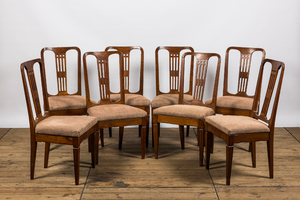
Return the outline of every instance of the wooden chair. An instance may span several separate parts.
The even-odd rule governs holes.
[[[232,166],[233,148],[235,143],[246,142],[250,142],[252,147],[252,166],[256,168],[256,155],[255,142],[260,141],[267,141],[269,168],[269,174],[270,178],[273,178],[273,159],[274,137],[274,133],[275,121],[280,93],[284,71],[284,63],[274,60],[266,59],[262,62],[258,78],[254,101],[250,116],[235,116],[227,115],[211,116],[206,118],[206,168],[209,169],[210,155],[210,151],[213,140],[213,135],[218,136],[226,142],[226,184],[230,185],[231,170]],[[261,89],[264,73],[268,73],[268,69],[265,69],[266,63],[271,64],[270,75],[267,88],[262,106],[261,113],[257,111],[261,95]],[[272,97],[274,97],[274,101],[270,119],[267,115]],[[276,81],[278,81],[276,93],[273,93],[276,85]]]
[[[119,127],[119,149],[123,148],[122,147],[122,142],[123,136],[124,126],[135,125],[142,125],[141,132],[141,157],[145,159],[145,153],[147,116],[147,112],[141,109],[123,104],[125,103],[125,99],[123,67],[123,54],[118,51],[105,51],[103,52],[88,52],[83,55],[83,60],[85,83],[87,103],[87,113],[91,116],[97,117],[100,130],[101,145],[104,146],[103,129],[113,127]],[[120,75],[120,98],[118,101],[112,102],[110,98],[111,93],[109,79],[110,79],[109,72],[109,57],[114,54],[119,55],[119,69]],[[87,62],[87,56],[92,56],[96,58],[96,64],[99,82],[100,99],[98,103],[92,102],[90,98],[89,83],[88,77]]]
[[[156,81],[156,96],[151,102],[151,106],[152,120],[153,118],[153,113],[154,109],[164,106],[175,105],[178,103],[179,93],[179,70],[180,72],[181,54],[185,51],[194,52],[194,48],[187,46],[158,46],[155,51],[155,65],[156,75],[155,73]],[[168,51],[169,55],[168,63],[169,73],[169,92],[162,92],[160,89],[159,73],[160,59],[159,60],[160,51]],[[185,100],[192,101],[192,96],[191,92],[192,88],[191,82],[188,90],[184,95]],[[189,136],[189,126],[187,126],[187,131],[186,135]],[[191,59],[191,66],[193,62]],[[152,125],[153,128],[153,122]],[[166,67],[168,66],[163,66]]]
[[[153,122],[154,144],[155,158],[158,158],[158,127],[159,129],[158,123],[165,123],[178,124],[180,133],[181,143],[181,148],[184,149],[184,138],[183,127],[184,125],[193,126],[197,127],[199,150],[199,162],[200,166],[203,165],[203,143],[204,117],[212,115],[215,113],[216,101],[218,86],[219,74],[220,68],[221,58],[219,54],[211,53],[206,53],[186,52],[182,57],[181,73],[180,78],[180,87],[179,100],[178,105],[173,105],[160,107],[155,109],[153,113]],[[207,104],[203,103],[203,97],[205,86],[207,70],[208,70],[208,63],[211,57],[217,57],[216,70],[213,92],[213,99],[211,103]],[[196,58],[196,62],[195,69],[191,65],[191,76],[196,78],[191,80],[191,84],[194,85],[192,93],[193,100],[190,102],[184,100],[184,82],[185,60],[186,56],[192,56]]]
[[[55,58],[56,71],[57,83],[57,89],[58,93],[56,95],[52,95],[48,93],[49,111],[51,115],[87,115],[86,108],[86,98],[81,95],[81,50],[77,47],[46,47],[41,50],[41,58],[45,67],[47,67],[45,63],[46,63],[45,52],[48,51],[53,51]],[[67,80],[67,69],[74,70],[71,68],[67,68],[67,51],[76,51],[77,55],[77,65],[75,70],[77,70],[77,92],[70,94],[68,93]]]
[[[147,112],[147,133],[146,146],[148,146],[149,124],[150,104],[150,100],[143,96],[143,90],[144,68],[144,51],[142,47],[138,46],[108,46],[105,50],[105,51],[114,50],[120,51],[123,55],[124,63],[124,84],[125,100],[125,104],[139,108]],[[131,54],[130,54],[132,50],[139,50],[141,55],[140,59],[140,63],[139,90],[136,92],[132,92],[129,90],[130,82],[130,72],[131,68],[130,63]],[[114,102],[120,99],[120,93],[111,93],[110,98],[113,102]],[[111,135],[111,127],[110,129],[110,137]],[[139,131],[142,128],[140,127]]]
[[[254,96],[249,95],[247,94],[248,84],[249,79],[252,56],[254,52],[261,52],[262,58],[262,62],[265,58],[265,50],[261,48],[234,47],[229,47],[226,51],[225,59],[224,76],[223,92],[223,96],[217,98],[217,104],[216,113],[226,115],[237,115],[250,116],[252,109],[253,102]],[[228,80],[229,70],[229,56],[231,51],[237,51],[240,53],[239,72],[237,91],[237,93],[233,94],[228,91],[228,84],[229,78]],[[205,102],[209,103],[211,102],[211,98]]]
[[[48,163],[50,147],[50,143],[64,144],[73,145],[75,180],[75,184],[79,185],[79,175],[80,153],[80,143],[88,137],[92,141],[90,149],[92,149],[91,153],[92,157],[92,167],[94,168],[96,163],[98,165],[98,153],[99,133],[96,126],[98,120],[94,117],[86,116],[51,116],[50,112],[43,113],[38,92],[38,86],[36,82],[37,76],[35,72],[37,70],[34,65],[38,64],[41,79],[43,98],[44,103],[47,109],[48,107],[47,88],[45,78],[45,71],[41,59],[36,59],[25,62],[21,64],[21,71],[29,118],[30,128],[30,141],[31,145],[30,168],[30,175],[31,179],[34,179],[34,175],[36,155],[37,142],[45,142],[45,154],[44,167],[48,168]]]
[[[254,95],[248,95],[247,93],[251,64],[253,53],[257,52],[261,52],[261,57],[262,55],[261,62],[265,59],[266,54],[264,49],[260,48],[236,47],[229,47],[226,51],[225,59],[224,76],[223,92],[223,96],[217,98],[217,102],[216,113],[226,115],[235,115],[250,116],[253,104]],[[237,93],[233,94],[228,91],[229,71],[230,52],[234,51],[238,51],[240,53],[239,64],[239,73],[237,89]],[[205,103],[210,103],[212,99],[208,99]],[[249,144],[249,151],[251,151],[251,147]],[[212,151],[214,149],[212,145]]]

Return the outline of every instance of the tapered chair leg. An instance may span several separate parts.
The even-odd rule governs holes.
[[[34,172],[35,168],[36,154],[37,146],[37,142],[33,141],[31,143],[31,151],[30,164],[31,162],[30,167],[30,178],[33,179],[34,179]]]
[[[95,147],[96,149],[95,144],[95,140],[94,142],[95,138],[95,133],[91,134],[89,137],[89,141],[91,141],[90,143],[90,147],[89,147],[91,150],[91,154],[92,168],[95,168]]]
[[[142,125],[137,126],[140,128],[138,128],[139,130],[139,137],[141,137],[141,133]]]
[[[100,129],[100,137],[101,143],[101,147],[104,147],[104,138],[103,129]]]
[[[273,178],[274,174],[273,168],[274,170],[273,161],[273,150],[274,146],[272,145],[274,145],[273,140],[269,140],[268,142],[267,140],[267,147],[268,155],[269,171],[269,177],[272,178]]]
[[[147,133],[146,133],[147,131],[146,126],[142,126],[141,133],[141,158],[143,159],[145,158],[146,148],[146,137]]]
[[[110,127],[108,128],[109,132],[109,137],[112,137],[112,127]]]
[[[204,137],[203,130],[199,128],[197,128],[198,139],[199,151],[199,165],[202,166],[203,166],[203,159],[204,147],[203,143],[204,143],[203,139]]]
[[[157,160],[158,156],[158,147],[159,141],[158,137],[159,139],[158,134],[158,124],[153,124],[152,128],[153,130],[153,139],[154,147],[155,157]]]
[[[123,137],[124,127],[119,127],[119,149],[122,149],[122,145]]]
[[[180,125],[179,126],[180,137],[181,145],[181,149],[185,149],[184,138],[184,126]]]
[[[231,175],[232,166],[233,150],[233,146],[228,146],[227,144],[226,149],[226,185],[230,185],[230,181]]]
[[[206,162],[206,169],[209,169],[210,158],[211,148],[213,141],[213,137],[214,137],[212,133],[208,132],[206,132],[205,137],[205,149],[206,157],[205,155],[206,160],[205,158]]]
[[[98,157],[99,153],[98,155],[99,149],[99,132],[100,131],[96,130],[95,134],[94,138],[95,136],[94,140],[94,144],[95,158],[95,165],[98,165]]]
[[[78,185],[79,183],[79,175],[80,159],[80,150],[79,146],[77,149],[77,147],[73,147],[73,151],[74,163],[74,167],[75,181],[75,185]]]
[[[254,167],[255,169],[256,165],[256,143],[254,142],[250,142],[251,147],[251,151],[252,163],[252,167]]]
[[[48,166],[49,155],[50,147],[50,143],[46,142],[45,143],[45,148],[44,163],[44,168],[47,168]]]
[[[190,126],[186,126],[186,137],[189,137],[189,134]]]

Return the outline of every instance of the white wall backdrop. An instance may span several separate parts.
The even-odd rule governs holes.
[[[300,126],[300,120],[300,88],[300,0],[213,0],[209,1],[205,0],[120,0],[45,0],[41,1],[31,0],[0,0],[0,118],[0,127],[29,127],[23,88],[20,73],[20,64],[25,61],[40,57],[40,51],[43,47],[64,46],[78,46],[82,52],[103,50],[107,45],[138,45],[143,47],[145,52],[145,80],[144,95],[151,100],[155,97],[154,52],[156,47],[162,45],[188,45],[193,47],[195,51],[220,53],[222,59],[222,64],[219,89],[219,95],[222,95],[225,50],[230,46],[237,46],[260,47],[266,50],[268,58],[276,59],[285,62],[286,69],[278,111],[276,127]],[[251,85],[256,84],[254,80]]]

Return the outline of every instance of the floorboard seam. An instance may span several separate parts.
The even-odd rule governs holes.
[[[11,128],[4,134],[3,135],[0,139],[0,140],[11,130],[13,129]]]
[[[92,166],[90,166],[89,169],[86,180],[85,181],[84,186],[82,190],[81,197],[80,195],[80,200],[82,199],[83,194],[86,187],[87,183],[91,170]]]
[[[219,200],[220,200],[217,190],[212,177],[209,169],[208,172],[213,185],[214,190],[215,190],[216,195],[218,199]]]
[[[289,134],[290,132],[290,136],[291,134],[293,138],[300,143],[300,142],[289,130],[284,127],[284,128]]]

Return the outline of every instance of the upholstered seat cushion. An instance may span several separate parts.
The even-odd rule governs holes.
[[[51,96],[48,98],[49,104],[49,109],[50,111],[63,110],[79,109],[83,109],[86,108],[86,98],[82,96],[78,95],[64,95],[62,96]]]
[[[97,123],[97,119],[96,117],[86,116],[51,116],[47,118],[38,123],[35,128],[35,132],[40,134],[55,135],[74,137],[78,137],[82,135],[83,134]]]
[[[244,97],[234,96],[220,96],[222,97],[217,97],[217,107],[231,108],[238,109],[252,110],[253,100],[253,98]],[[212,102],[212,99],[209,99],[204,102],[207,104],[208,104]]]
[[[135,106],[150,106],[150,100],[143,96],[144,95],[136,94],[125,94],[125,103],[126,105]],[[110,100],[113,102],[115,102],[119,100],[120,98],[120,94],[111,94],[110,96]]]
[[[162,115],[179,117],[197,119],[203,119],[207,116],[213,115],[214,114],[214,110],[211,108],[203,106],[191,105],[172,105],[170,106],[165,106],[158,108],[156,108],[153,112],[154,115]]]
[[[238,134],[255,133],[266,132],[270,132],[270,130],[267,125],[251,117],[245,116],[225,115],[217,115],[215,116],[209,116],[205,118],[205,121],[210,124],[227,134]]]
[[[178,104],[179,94],[161,94],[157,96],[151,101],[151,104],[152,108],[156,108],[164,106],[174,105]],[[193,99],[192,95],[184,94],[184,100],[188,102],[191,102]]]
[[[110,104],[108,105],[102,105],[94,106],[88,109],[87,111],[90,116],[94,116],[97,117],[98,121],[117,120],[122,119],[139,118],[147,116],[147,112],[141,109],[126,105],[122,104]]]

